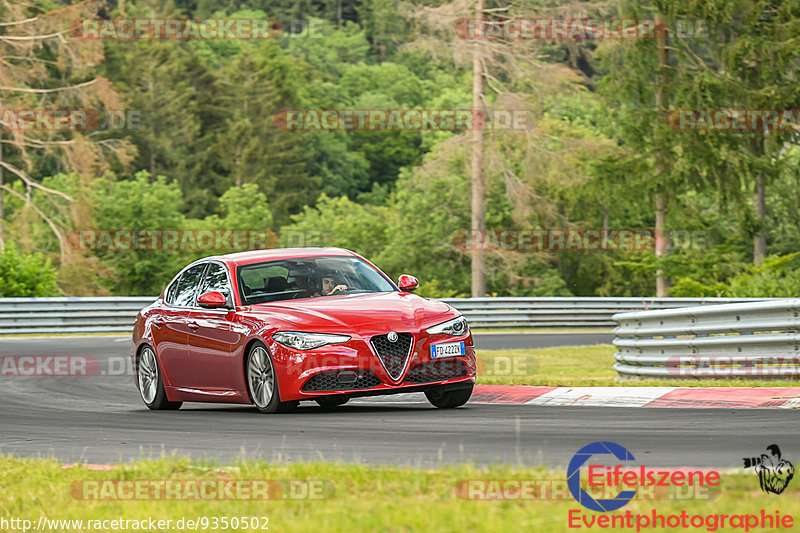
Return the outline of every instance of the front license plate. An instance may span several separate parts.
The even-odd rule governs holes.
[[[465,355],[465,341],[460,341],[460,342],[436,344],[430,346],[430,355],[432,359],[461,356],[459,355]]]

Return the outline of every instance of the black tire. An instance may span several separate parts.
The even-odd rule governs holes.
[[[431,404],[438,408],[457,408],[467,403],[471,396],[473,391],[473,385],[470,385],[468,388],[446,391],[442,388],[438,388],[425,391],[426,397]]]
[[[264,344],[256,341],[251,347],[247,355],[245,366],[245,379],[250,400],[261,413],[269,414],[287,412],[292,410],[299,405],[299,401],[284,402],[280,401],[280,392],[274,366],[271,355]],[[269,370],[265,369],[256,380],[256,370],[267,365]],[[264,393],[266,386],[272,390],[268,395],[268,402]]]
[[[346,396],[339,396],[341,397],[324,398],[315,400],[321,408],[326,409],[333,409],[345,404],[351,399]]]
[[[183,402],[173,402],[168,400],[164,387],[161,370],[154,350],[148,345],[144,345],[140,350],[137,359],[137,385],[144,403],[150,410],[176,410],[180,408]],[[145,386],[141,385],[144,380]]]

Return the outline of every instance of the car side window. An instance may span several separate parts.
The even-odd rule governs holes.
[[[282,292],[290,289],[289,283],[287,277],[289,273],[289,269],[281,265],[258,265],[255,267],[246,267],[240,271],[241,286],[245,297],[256,296],[262,296]]]
[[[199,294],[212,291],[217,291],[223,294],[226,298],[230,298],[231,293],[226,270],[222,265],[215,263],[210,263],[209,268],[205,276],[204,282]]]
[[[176,294],[179,280],[177,278],[168,288],[166,292],[165,300],[167,304],[173,304]]]
[[[186,307],[193,306],[197,291],[199,285],[206,267],[205,262],[194,266],[184,271],[177,283],[177,289],[173,305]]]

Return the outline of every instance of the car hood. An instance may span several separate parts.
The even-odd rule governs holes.
[[[409,293],[397,292],[383,292],[379,293],[359,294],[321,297],[257,304],[250,307],[251,312],[271,318],[295,324],[299,330],[307,331],[322,328],[356,328],[378,324],[383,327],[406,332],[411,324],[417,330],[430,319],[445,314],[456,314],[453,308],[443,302],[423,298]]]

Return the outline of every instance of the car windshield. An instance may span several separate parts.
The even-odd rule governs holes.
[[[237,274],[240,296],[244,305],[248,305],[292,299],[311,298],[348,294],[385,292],[397,290],[384,275],[361,259],[353,257],[310,257],[272,261],[242,266],[237,269]]]

